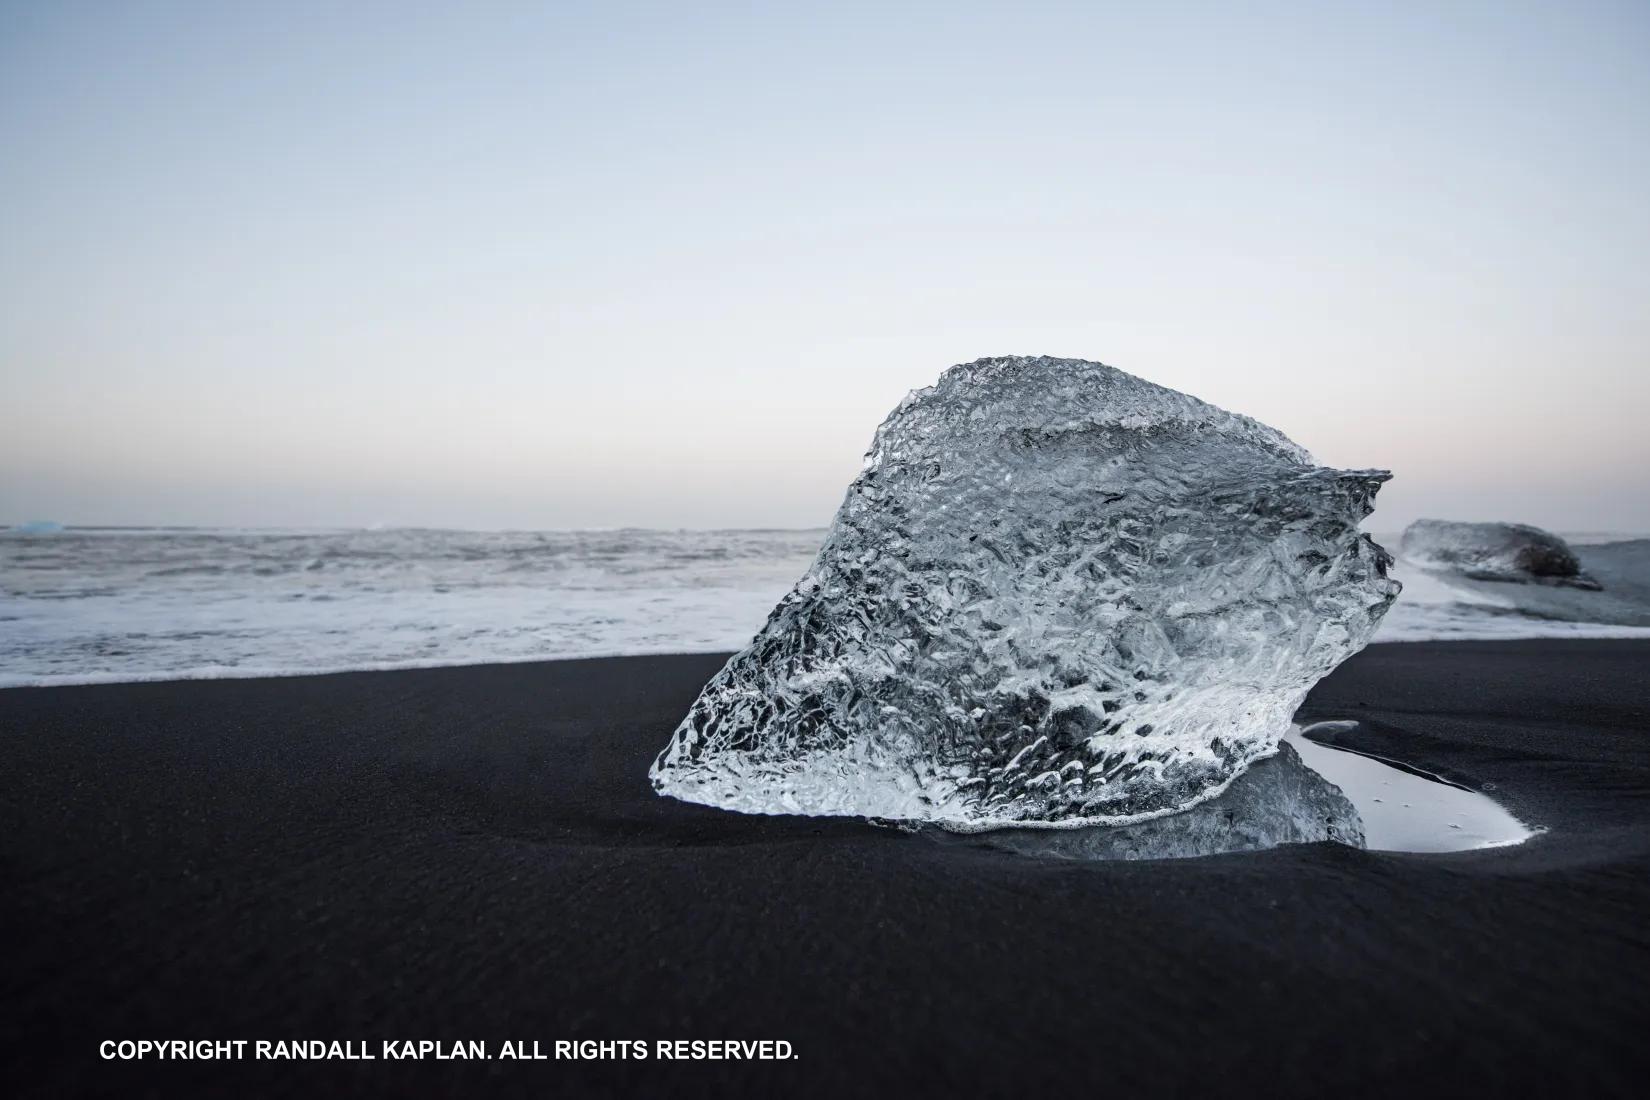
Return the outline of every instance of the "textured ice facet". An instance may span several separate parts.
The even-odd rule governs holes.
[[[1054,829],[1007,828],[987,834],[992,845],[1031,855],[1093,860],[1169,859],[1268,849],[1282,845],[1332,841],[1359,848],[1365,847],[1363,820],[1344,792],[1306,765],[1286,741],[1275,755],[1251,766],[1218,795],[1184,812],[1123,825]]]
[[[832,814],[939,823],[962,831],[1011,825],[1071,826],[1139,821],[1188,807],[1216,794],[1251,762],[1272,754],[1308,688],[1366,642],[1399,588],[1387,575],[1388,554],[1356,530],[1386,472],[1326,470],[1275,429],[1095,362],[1006,356],[953,367],[933,387],[910,394],[881,426],[814,563],[755,638],[708,683],[650,772],[658,792],[749,813]]]

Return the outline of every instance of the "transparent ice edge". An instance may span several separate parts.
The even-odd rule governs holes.
[[[1053,820],[990,816],[962,820],[934,813],[905,813],[892,805],[884,812],[843,809],[839,811],[800,808],[800,804],[787,805],[783,795],[777,802],[753,803],[751,790],[739,782],[728,782],[722,778],[685,779],[655,765],[649,773],[657,793],[687,802],[754,816],[846,817],[901,827],[932,827],[963,836],[1005,829],[1058,831],[1132,825],[1181,814],[1220,796],[1254,764],[1277,755],[1281,740],[1266,750],[1250,755],[1238,771],[1184,803],[1159,810],[1125,815],[1101,815]],[[812,753],[798,759],[798,769],[825,774],[831,763],[848,758],[849,753]]]

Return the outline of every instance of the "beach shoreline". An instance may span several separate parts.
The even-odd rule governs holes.
[[[703,654],[742,648],[813,562],[826,530],[468,532],[429,530],[337,531],[160,530],[90,531],[72,528],[45,536],[0,533],[0,590],[11,599],[0,619],[0,688],[230,678],[258,678],[643,655]],[[1650,538],[1577,545],[1582,566],[1606,586],[1602,593],[1552,589],[1540,585],[1478,581],[1397,562],[1393,574],[1406,588],[1373,637],[1375,642],[1557,638],[1650,638]]]
[[[945,844],[850,820],[742,816],[656,797],[646,767],[725,653],[0,691],[6,937],[16,961],[4,998],[18,1026],[20,1078],[28,1095],[220,1092],[615,1094],[650,1088],[742,1094],[1113,1089],[1154,1095],[1240,1080],[1258,1093],[1372,1095],[1424,1086],[1507,1094],[1630,1094],[1650,1067],[1640,1036],[1650,1003],[1650,641],[1540,641],[1376,644],[1314,689],[1300,721],[1358,720],[1346,743],[1485,789],[1544,834],[1516,847],[1427,857],[1316,845],[1163,863],[1079,863]],[[99,1057],[100,1041],[143,1038],[503,1041],[773,1039],[794,1044],[794,1061],[118,1061]]]

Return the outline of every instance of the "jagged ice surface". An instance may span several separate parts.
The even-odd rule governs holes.
[[[1308,688],[1366,642],[1397,593],[1386,552],[1357,531],[1386,472],[1326,470],[1275,429],[1095,362],[1006,356],[953,367],[933,387],[910,394],[880,427],[815,562],[751,642],[709,682],[650,771],[658,792],[742,812],[850,815],[938,823],[961,831],[1011,825],[1072,826],[1136,821],[1186,808],[1216,794],[1251,762],[1272,754]]]

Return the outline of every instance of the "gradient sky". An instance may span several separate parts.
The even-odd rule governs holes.
[[[1644,3],[936,4],[121,4],[0,3],[0,522],[531,527],[824,525],[883,415],[950,364],[991,354],[1044,353],[1097,359],[1272,423],[1330,464],[1395,470],[1370,528],[1390,531],[1420,515],[1525,521],[1563,529],[1650,530],[1650,6]]]

